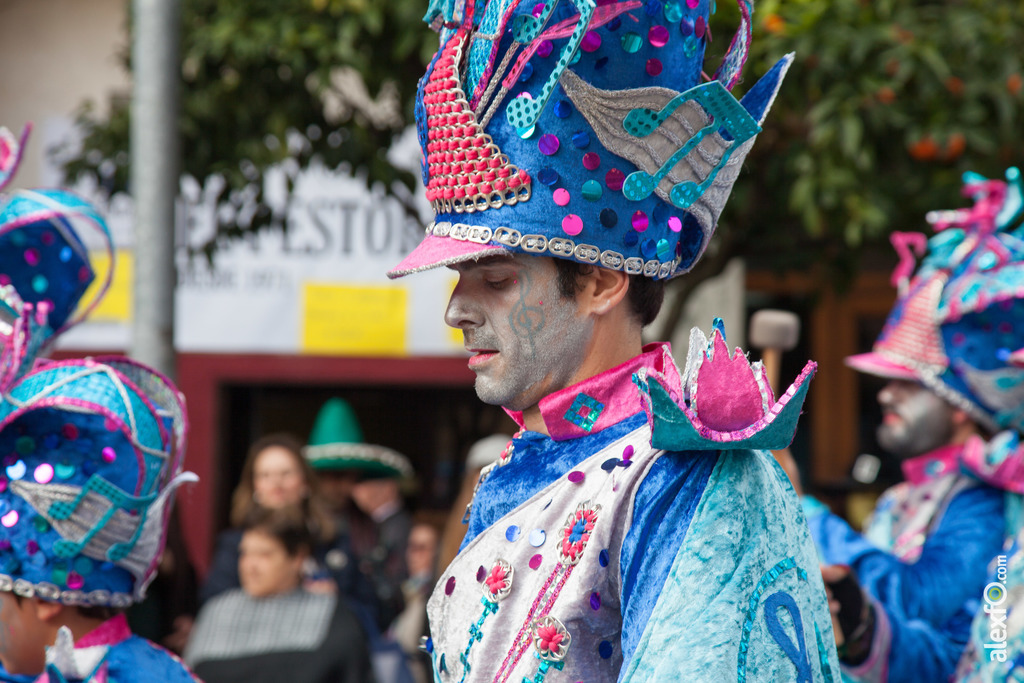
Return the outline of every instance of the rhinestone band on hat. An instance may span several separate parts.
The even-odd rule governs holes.
[[[519,248],[528,253],[540,255],[549,254],[556,257],[573,258],[582,262],[596,264],[612,270],[621,270],[631,275],[640,274],[657,279],[668,278],[680,264],[682,258],[678,257],[670,261],[647,260],[637,257],[626,258],[623,254],[612,250],[601,250],[598,246],[575,242],[567,238],[549,237],[539,234],[524,234],[519,230],[503,226],[495,229],[458,223],[436,222],[426,227],[426,234],[482,244],[493,243],[512,248]]]
[[[43,582],[35,584],[22,578],[17,579],[5,574],[0,574],[0,592],[10,592],[25,598],[39,597],[44,600],[59,602],[66,605],[86,607],[98,606],[103,607],[126,608],[132,605],[134,601],[131,595],[124,593],[113,593],[103,589],[86,592],[78,590],[62,590],[54,584]]]

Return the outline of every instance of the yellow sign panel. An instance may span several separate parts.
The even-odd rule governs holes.
[[[449,339],[453,346],[460,349],[464,348],[464,336],[462,330],[456,327],[448,327]],[[450,279],[449,295],[448,300],[449,302],[453,292],[458,283],[458,277],[454,277]]]
[[[131,321],[132,301],[132,289],[134,274],[134,253],[129,250],[117,250],[116,254],[114,275],[109,288],[101,301],[89,316],[87,321],[126,323]],[[107,276],[111,266],[109,257],[105,251],[90,253],[90,261],[96,276],[81,300],[83,305],[88,305],[94,300]]]
[[[407,293],[404,288],[396,286],[353,286],[319,283],[306,283],[303,288],[302,315],[302,352],[313,354],[395,356],[406,355]]]

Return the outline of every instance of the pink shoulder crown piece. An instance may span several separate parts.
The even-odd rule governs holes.
[[[726,344],[721,321],[717,320],[710,340],[698,327],[692,330],[686,367],[683,377],[683,397],[676,396],[655,372],[640,372],[634,379],[642,392],[653,434],[652,445],[669,450],[762,448],[779,449],[786,447],[791,441],[810,380],[816,368],[816,363],[809,361],[795,382],[776,401],[761,362],[750,363],[738,347],[731,355]]]

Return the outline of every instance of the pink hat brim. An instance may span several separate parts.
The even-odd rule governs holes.
[[[502,246],[458,240],[447,237],[428,235],[411,253],[394,268],[387,273],[388,278],[394,279],[412,273],[455,264],[470,260],[476,260],[488,256],[511,253]]]
[[[917,373],[912,369],[894,362],[875,352],[865,353],[846,357],[845,364],[858,371],[884,378],[914,380],[918,379]]]

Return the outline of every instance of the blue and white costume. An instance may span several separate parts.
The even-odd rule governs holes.
[[[439,581],[428,607],[432,626],[430,647],[437,681],[484,680],[611,680],[832,681],[838,673],[830,621],[816,559],[799,505],[786,477],[769,453],[748,449],[739,429],[732,444],[705,426],[699,429],[674,400],[685,393],[666,345],[652,345],[631,362],[541,399],[541,410],[552,437],[521,431],[501,459],[485,475],[472,504],[467,536],[460,553]],[[790,435],[810,372],[775,409],[757,429],[768,431],[787,422]]]

